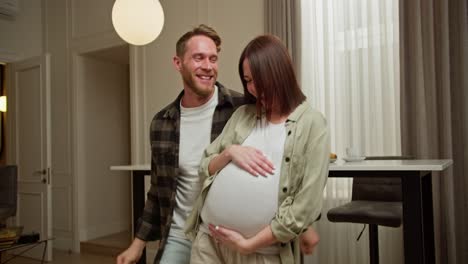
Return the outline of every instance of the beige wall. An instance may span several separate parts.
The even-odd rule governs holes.
[[[16,17],[12,18],[8,18],[2,17],[0,20],[0,61],[5,60],[5,56],[16,60],[28,58],[35,56],[41,55],[43,46],[43,25],[42,18],[43,12],[41,0],[19,0],[20,11]]]
[[[94,208],[86,208],[80,199],[87,195],[86,190],[81,190],[77,187],[84,182],[77,181],[97,164],[79,169],[79,134],[80,116],[77,110],[80,84],[79,79],[79,57],[84,53],[121,45],[125,43],[116,35],[111,22],[111,11],[114,0],[20,0],[20,14],[14,21],[0,20],[0,55],[8,53],[8,57],[26,58],[47,52],[51,53],[51,77],[52,167],[54,180],[53,191],[53,231],[56,239],[53,247],[78,250],[77,240],[80,230],[92,237],[96,234],[92,223],[100,214],[99,210]],[[183,87],[179,75],[173,68],[172,61],[175,43],[180,35],[194,26],[204,23],[214,27],[223,38],[219,80],[228,87],[241,90],[237,70],[238,57],[244,45],[256,35],[263,33],[264,27],[263,0],[160,0],[165,12],[165,25],[162,33],[156,41],[143,47],[131,46],[130,51],[130,80],[129,99],[130,108],[131,158],[134,163],[149,163],[148,129],[150,121],[155,113],[173,100]],[[92,181],[82,185],[92,188]],[[108,187],[112,189],[112,181],[107,180]],[[101,67],[102,72],[108,72],[106,67]],[[99,175],[107,174],[103,168]],[[103,182],[95,181],[102,187]]]
[[[130,51],[130,90],[131,148],[133,163],[149,163],[148,127],[153,115],[164,106],[171,102],[180,91],[182,86],[178,73],[173,69],[172,62],[175,43],[181,34],[198,24],[203,23],[209,24],[219,31],[224,41],[220,65],[220,80],[228,86],[240,90],[240,83],[237,75],[237,62],[242,48],[250,39],[259,34],[263,33],[263,1],[200,0],[196,1],[176,0],[161,0],[166,19],[164,28],[159,38],[151,44],[141,47],[131,46]],[[67,148],[71,148],[71,153],[62,158],[61,163],[56,165],[65,168],[68,160],[73,164],[71,174],[75,173],[75,179],[82,177],[77,168],[78,162],[75,158],[77,147],[77,136],[72,134],[76,132],[78,118],[74,117],[72,106],[76,103],[77,88],[75,81],[76,76],[74,63],[75,55],[85,51],[120,45],[122,41],[117,37],[112,27],[110,13],[114,0],[99,1],[99,5],[90,0],[68,0],[66,7],[58,0],[49,0],[50,4],[47,9],[57,13],[56,7],[61,6],[66,9],[67,18],[62,15],[62,24],[67,24],[66,30],[59,30],[53,41],[66,42],[68,59],[65,66],[55,69],[60,71],[68,67],[68,81],[58,80],[56,85],[67,84],[69,97],[71,101],[68,108],[72,114],[71,131],[61,140],[69,142],[67,137],[71,135],[71,144],[58,148],[55,153],[64,153]],[[54,48],[58,55],[63,53],[62,45]],[[61,27],[56,25],[60,21],[46,23],[52,27]],[[66,132],[69,128],[63,127],[57,133]],[[79,215],[83,214],[83,210],[78,210],[74,213]],[[88,221],[80,216],[79,221]],[[80,193],[75,194],[79,197],[84,194]]]
[[[79,187],[78,208],[80,213],[78,217],[80,241],[84,241],[129,230],[130,226],[130,178],[128,173],[117,173],[109,170],[110,166],[117,164],[128,164],[130,160],[129,109],[129,84],[128,65],[121,65],[101,59],[79,56],[77,63],[77,127],[76,131],[79,143],[77,147],[78,189]]]
[[[134,145],[139,147],[132,159],[137,163],[150,162],[150,154],[147,136],[149,126],[154,114],[167,104],[173,101],[182,88],[182,83],[179,75],[172,66],[172,58],[175,52],[175,44],[179,37],[188,30],[201,23],[208,24],[217,30],[223,41],[220,55],[219,76],[218,80],[226,86],[230,88],[242,91],[242,87],[238,75],[237,65],[240,54],[244,46],[254,37],[264,32],[264,22],[263,1],[239,0],[234,1],[226,0],[203,0],[196,1],[174,0],[162,0],[161,3],[164,9],[166,20],[162,33],[154,42],[143,48],[144,56],[139,57],[141,64],[137,64],[136,68],[140,67],[144,72],[144,81],[143,88],[145,96],[143,100],[144,106],[143,115],[136,115],[144,119],[140,121],[144,130],[136,133],[141,140]]]

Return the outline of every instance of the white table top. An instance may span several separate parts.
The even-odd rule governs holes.
[[[119,171],[128,171],[143,170],[147,170],[147,171],[151,170],[151,168],[149,164],[140,164],[138,165],[120,165],[112,166],[111,165],[110,170]]]
[[[453,161],[449,159],[441,160],[367,160],[356,162],[348,162],[339,159],[335,163],[331,163],[329,167],[329,171],[442,171],[452,165]],[[141,170],[150,171],[150,164],[141,164],[139,165],[127,165],[111,166],[109,170],[122,171],[132,171]]]
[[[444,170],[453,164],[453,161],[449,159],[443,160],[367,160],[355,162],[346,162],[343,160],[338,160],[334,163],[331,163],[329,169],[331,171],[442,171]]]

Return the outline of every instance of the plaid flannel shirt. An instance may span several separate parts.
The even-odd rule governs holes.
[[[183,90],[175,101],[156,114],[152,121],[150,129],[151,153],[151,186],[147,195],[147,199],[143,213],[137,224],[137,228],[136,237],[146,241],[160,240],[159,249],[154,262],[158,264],[165,246],[172,220],[173,213],[176,203],[176,199],[177,178],[179,174],[179,159],[180,111],[180,101],[183,95]],[[234,111],[240,106],[244,104],[244,96],[236,91],[229,90],[217,82],[218,92],[218,102],[213,115],[211,134],[211,142],[218,137],[222,130]]]

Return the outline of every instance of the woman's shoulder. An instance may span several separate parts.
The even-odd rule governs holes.
[[[242,117],[256,115],[256,105],[252,104],[245,104],[236,109],[237,110],[233,113],[232,117]]]
[[[303,110],[302,118],[303,118],[312,122],[320,122],[318,123],[324,122],[326,125],[326,119],[323,113],[318,110],[311,105],[308,101],[304,101],[300,106]]]

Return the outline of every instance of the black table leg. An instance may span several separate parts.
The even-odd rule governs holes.
[[[133,171],[132,175],[133,187],[133,219],[134,227],[133,225],[134,236],[136,232],[137,222],[141,216],[143,212],[145,203],[145,195],[144,180],[147,173],[146,171]],[[140,259],[137,264],[146,264],[146,248],[145,248]]]
[[[425,263],[435,264],[435,247],[434,238],[433,209],[432,186],[432,174],[428,173],[422,177],[422,184],[423,206],[423,224],[424,246],[424,251]]]
[[[42,258],[41,260],[41,264],[43,264],[45,260],[45,256],[47,251],[48,242],[46,239],[44,243],[45,243],[43,250]]]
[[[424,251],[423,247],[424,243],[423,236],[423,221],[422,196],[421,179],[418,172],[405,172],[408,174],[418,174],[416,175],[401,176],[403,203],[403,225],[404,247],[404,256],[406,264],[420,264],[424,263]]]
[[[432,186],[432,178],[431,171],[346,171],[337,170],[329,172],[329,177],[347,178],[362,177],[368,177],[369,174],[373,177],[380,177],[399,176],[402,184],[403,224],[404,258],[406,264],[420,264],[424,263],[435,264],[435,258],[434,228],[433,211]]]

